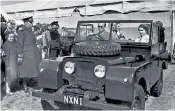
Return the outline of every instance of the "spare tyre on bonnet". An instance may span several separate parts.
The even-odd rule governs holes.
[[[45,60],[40,63],[39,86],[43,88],[43,91],[34,91],[32,95],[41,98],[41,104],[44,109],[68,109],[66,110],[75,109],[101,109],[105,110],[136,109],[141,110],[145,109],[145,102],[147,99],[148,95],[159,97],[161,94],[163,86],[163,69],[167,69],[167,63],[162,54],[166,52],[166,42],[162,39],[159,41],[162,35],[160,35],[160,26],[154,24],[152,20],[97,20],[93,21],[79,21],[77,27],[75,38],[71,51],[71,56],[63,57],[58,57],[57,60]],[[138,28],[142,24],[150,30],[147,32],[147,42],[137,41],[140,35],[138,29]],[[124,39],[120,39],[117,34],[116,24],[121,26],[120,31],[125,38]]]

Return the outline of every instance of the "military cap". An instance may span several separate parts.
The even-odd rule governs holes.
[[[58,21],[55,21],[50,24],[51,25],[58,25]]]
[[[34,17],[32,16],[26,16],[21,19],[21,20],[25,21],[24,22],[29,20]]]

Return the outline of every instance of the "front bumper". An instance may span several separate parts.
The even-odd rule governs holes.
[[[79,107],[84,107],[96,109],[111,110],[129,110],[130,108],[130,106],[129,105],[119,104],[120,105],[116,104],[118,105],[114,104],[110,104],[106,102],[104,96],[102,95],[100,95],[100,99],[96,101],[94,101],[90,100],[90,92],[88,91],[86,91],[83,96],[82,101],[83,105]],[[35,92],[37,91],[32,92],[32,96],[38,97],[42,99],[56,101],[63,103],[64,103],[64,92],[65,88],[67,88],[66,84],[65,86],[63,86],[58,90],[54,93],[40,92]]]

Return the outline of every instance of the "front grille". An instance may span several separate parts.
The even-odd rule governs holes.
[[[93,72],[94,68],[94,67],[93,63],[89,62],[82,61],[84,62],[78,62],[78,66],[77,73],[76,72],[78,79],[77,77],[78,84],[79,84],[84,88],[91,89],[95,87],[96,87],[94,83],[96,82],[94,81],[96,81],[94,77],[95,77]]]
[[[94,77],[93,70],[93,64],[89,62],[79,62],[78,65],[78,69],[79,67],[78,72],[78,77],[80,81],[92,82],[94,81],[92,81]]]

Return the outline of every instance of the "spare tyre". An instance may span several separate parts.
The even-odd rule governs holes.
[[[76,54],[84,56],[112,56],[119,55],[121,50],[121,48],[120,44],[107,41],[87,41],[85,42],[80,42],[75,44],[74,46],[74,50]]]

